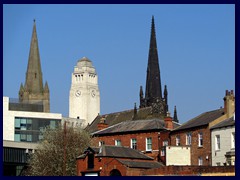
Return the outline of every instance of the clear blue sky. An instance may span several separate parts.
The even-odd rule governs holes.
[[[50,90],[50,100],[51,112],[58,113],[68,116],[69,96],[71,81],[71,74],[78,60],[84,56],[88,57],[93,62],[98,74],[101,99],[101,114],[116,112],[133,108],[135,101],[139,106],[139,88],[141,84],[145,90],[146,72],[150,38],[151,18],[154,14],[162,87],[166,84],[168,88],[169,109],[172,115],[176,104],[180,124],[204,112],[216,109],[223,105],[223,98],[226,90],[235,90],[235,14],[234,5],[122,5],[79,5],[3,5],[3,95],[13,98],[18,98],[18,93],[21,83],[25,83],[25,75],[27,68],[28,58],[34,18],[36,19],[37,31],[44,84],[47,80]]]

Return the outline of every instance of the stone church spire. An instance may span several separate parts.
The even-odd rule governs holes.
[[[156,38],[155,28],[154,17],[152,16],[151,30],[150,43],[148,61],[147,71],[146,86],[145,97],[146,101],[146,105],[148,106],[150,105],[157,99],[161,101],[162,99],[161,81],[160,77],[160,73],[158,57],[157,45]]]
[[[158,56],[157,45],[155,27],[154,18],[152,15],[151,29],[150,42],[148,60],[147,71],[145,93],[145,97],[143,98],[141,87],[140,88],[140,108],[147,107],[152,107],[152,114],[157,117],[165,117],[168,110],[167,96],[168,96],[166,85],[165,84],[164,94],[164,98],[162,95],[161,83],[160,72]]]
[[[31,41],[30,48],[28,63],[28,65],[26,75],[25,89],[30,92],[33,93],[42,93],[43,89],[42,74],[41,68],[40,57],[39,51],[37,34],[36,29],[36,23],[34,19],[34,23],[33,28]]]
[[[32,35],[31,40],[29,56],[25,82],[24,88],[21,84],[21,86],[19,92],[19,98],[20,102],[29,102],[27,103],[43,102],[43,111],[46,112],[50,112],[49,99],[49,90],[47,82],[43,88],[43,82],[41,66],[39,49],[38,42],[36,27],[36,23],[34,19],[34,21]]]

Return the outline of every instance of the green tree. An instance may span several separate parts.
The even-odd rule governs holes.
[[[55,129],[47,128],[43,135],[43,139],[39,144],[35,152],[31,156],[29,162],[29,167],[25,175],[36,176],[72,176],[76,175],[76,157],[82,154],[85,148],[89,147],[91,142],[90,135],[85,131],[83,129],[70,127],[63,127],[61,126]]]

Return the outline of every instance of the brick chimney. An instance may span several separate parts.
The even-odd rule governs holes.
[[[224,103],[224,112],[227,116],[228,118],[233,116],[233,115],[235,111],[235,98],[233,90],[230,91],[226,90],[226,93],[224,99],[223,97]]]
[[[104,129],[108,127],[108,124],[106,124],[106,120],[105,116],[102,116],[98,124],[97,125],[98,130],[100,130]]]
[[[173,128],[173,121],[172,117],[171,117],[169,112],[167,112],[167,115],[164,119],[165,124],[165,128],[172,130]]]

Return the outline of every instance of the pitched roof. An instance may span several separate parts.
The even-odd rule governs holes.
[[[104,129],[93,133],[93,135],[103,135],[115,133],[119,133],[132,132],[141,131],[158,130],[163,130],[167,129],[164,126],[164,120],[158,119],[153,119],[149,120],[142,120],[126,121],[119,123]]]
[[[225,127],[231,126],[235,126],[235,121],[232,116],[231,118],[229,118],[217,124],[210,128],[211,129],[215,129]]]
[[[127,167],[134,168],[143,168],[147,169],[154,168],[158,168],[164,165],[160,163],[155,161],[147,161],[149,162],[143,161],[139,161],[129,160],[117,159],[119,162],[127,166]]]
[[[220,109],[219,109],[203,113],[196,117],[190,120],[173,130],[173,131],[177,131],[191,128],[195,127],[204,126],[202,125],[207,125],[214,120],[218,118],[224,114],[224,109],[222,108]]]
[[[121,111],[123,112],[118,112],[102,115],[98,115],[91,124],[86,127],[85,130],[86,130],[91,133],[92,133],[98,130],[97,127],[97,125],[104,116],[105,120],[105,123],[109,125],[107,126],[111,126],[124,121],[131,120],[133,119],[134,113],[134,109],[130,109],[132,110]],[[151,107],[146,107],[148,108],[142,108],[138,109],[137,115],[138,119],[146,119],[153,118],[149,115],[151,115]]]
[[[137,118],[133,119],[134,115],[134,109],[124,111],[120,112],[113,113],[102,115],[98,115],[91,124],[84,129],[90,133],[93,133],[98,131],[98,130],[97,126],[101,119],[104,118],[105,118],[105,122],[108,126],[109,127],[117,124],[122,122],[129,121],[127,122],[133,121],[131,122],[142,120],[149,120],[154,118],[153,116],[152,113],[152,107],[144,107],[146,108],[142,108],[138,109],[137,114]],[[174,128],[178,127],[181,125],[178,123],[173,121],[173,124]],[[154,119],[159,119],[161,118],[157,117]]]
[[[145,155],[139,151],[137,151],[137,150],[122,146],[115,146],[103,145],[100,149],[99,155],[98,153],[96,156],[97,157],[110,157],[119,158],[123,158],[140,159],[150,160],[154,159],[150,157]]]

